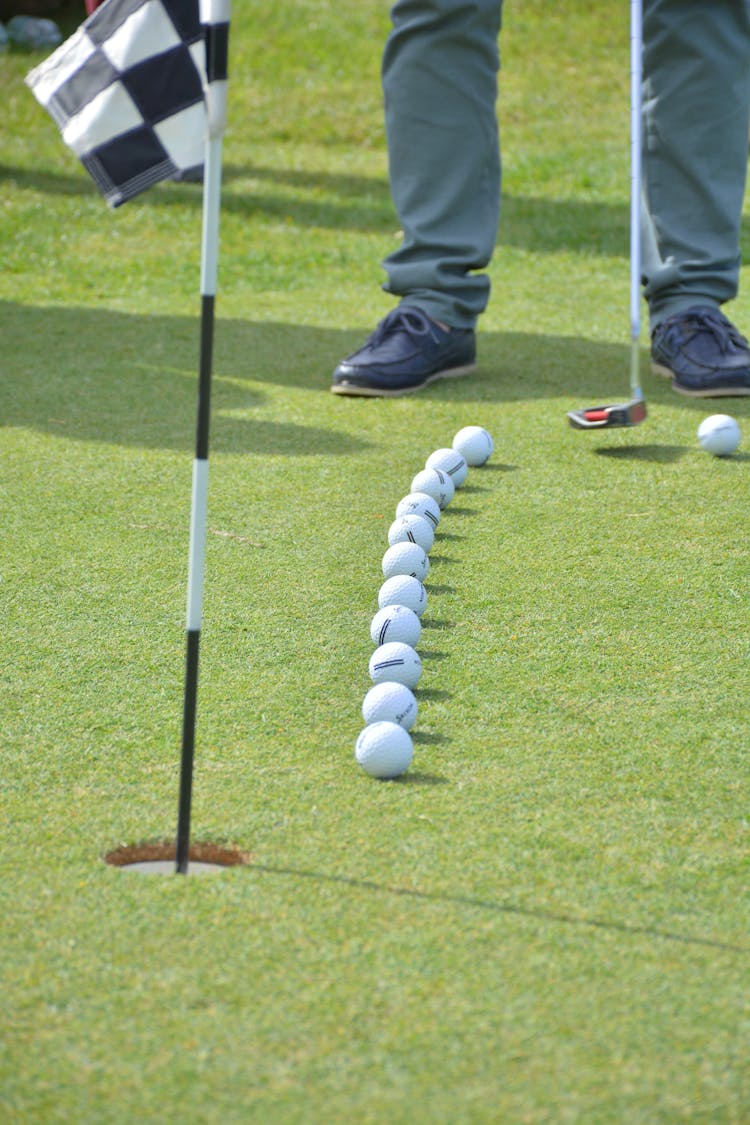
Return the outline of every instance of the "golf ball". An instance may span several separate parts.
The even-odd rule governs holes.
[[[474,467],[483,465],[490,457],[495,447],[491,436],[487,430],[479,426],[466,426],[457,432],[453,438],[452,447],[463,455],[468,465]]]
[[[371,622],[370,633],[373,644],[380,646],[388,641],[399,641],[414,647],[419,641],[421,634],[421,623],[417,614],[411,609],[402,605],[391,605],[378,610]]]
[[[425,492],[436,500],[440,509],[445,509],[453,497],[455,490],[454,485],[449,475],[441,469],[430,468],[422,470],[416,474],[411,483],[411,492]]]
[[[466,459],[460,451],[450,448],[440,448],[429,455],[424,468],[436,468],[442,470],[450,476],[455,488],[459,488],[465,482],[468,470]]]
[[[388,578],[399,575],[408,575],[423,581],[426,577],[430,568],[429,558],[423,548],[414,542],[406,541],[390,546],[383,555],[382,566],[383,577]]]
[[[708,417],[701,422],[698,428],[697,435],[699,443],[704,450],[715,456],[728,456],[735,452],[738,447],[741,435],[739,425],[733,417],[723,414],[716,414]]]
[[[387,681],[403,684],[410,688],[415,688],[421,676],[422,666],[418,653],[409,645],[402,642],[391,641],[379,646],[371,656],[369,662],[369,674],[374,684]]]
[[[409,733],[397,723],[388,721],[379,721],[366,726],[357,738],[355,746],[355,758],[369,776],[384,780],[396,778],[407,770],[413,758],[413,744]]]
[[[375,685],[365,695],[362,705],[362,713],[365,723],[369,724],[381,721],[396,722],[406,730],[411,730],[417,717],[418,707],[416,698],[410,689],[403,684],[385,681]]]
[[[399,517],[391,524],[388,533],[388,543],[392,546],[398,543],[408,541],[416,543],[428,554],[434,543],[434,532],[431,523],[423,516],[411,514]]]
[[[427,604],[427,592],[421,581],[408,575],[397,575],[388,579],[382,584],[378,593],[378,604],[380,608],[395,605],[402,605],[414,611],[420,618],[423,614]]]
[[[399,501],[395,513],[397,518],[411,514],[419,515],[428,520],[434,529],[438,527],[441,517],[439,505],[433,497],[424,492],[411,492]]]

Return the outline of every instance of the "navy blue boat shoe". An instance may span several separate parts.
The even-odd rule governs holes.
[[[398,396],[418,390],[437,379],[467,374],[476,367],[476,351],[474,329],[445,329],[416,307],[403,304],[398,306],[383,319],[362,347],[343,360],[333,372],[332,392],[336,394],[378,397]]]
[[[729,397],[750,395],[750,351],[747,341],[736,328],[716,307],[696,305],[666,319],[653,330],[651,352],[653,370],[672,379],[672,387],[676,392],[693,397]]]

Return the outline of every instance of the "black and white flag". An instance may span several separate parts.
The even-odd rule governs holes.
[[[52,115],[65,141],[87,169],[108,203],[115,208],[163,179],[178,177],[203,163],[206,126],[205,51],[197,0],[105,0],[69,39],[25,78],[37,101]]]

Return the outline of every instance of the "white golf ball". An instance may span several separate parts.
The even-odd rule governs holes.
[[[413,755],[413,744],[409,733],[399,724],[388,721],[379,721],[366,726],[357,738],[355,746],[355,758],[369,776],[384,780],[396,778],[405,772],[411,763]]]
[[[430,468],[419,471],[413,479],[410,486],[412,492],[425,492],[436,500],[441,510],[447,507],[454,495],[455,487],[449,475],[441,469]]]
[[[452,447],[463,455],[468,465],[474,467],[483,465],[490,457],[494,448],[493,439],[487,430],[479,426],[467,426],[458,431],[453,437]]]
[[[416,543],[427,553],[431,550],[434,542],[434,532],[431,523],[423,516],[412,514],[399,517],[391,524],[388,533],[388,543],[392,546],[398,543],[408,541]]]
[[[466,459],[460,451],[450,448],[441,448],[430,454],[426,461],[425,467],[441,469],[450,476],[455,488],[459,488],[465,482],[468,470]]]
[[[411,609],[402,605],[391,605],[378,610],[371,622],[370,633],[373,644],[379,646],[389,641],[400,641],[413,647],[418,644],[421,634],[421,623],[417,614]]]
[[[427,604],[427,592],[421,581],[408,575],[397,575],[388,579],[382,584],[378,593],[378,606],[382,608],[393,605],[402,605],[414,611],[419,618],[423,614]]]
[[[398,575],[409,575],[423,581],[426,577],[430,568],[429,558],[423,548],[414,542],[407,541],[398,543],[388,548],[383,555],[382,564],[383,577],[388,578]]]
[[[412,728],[417,717],[418,707],[416,698],[410,689],[403,684],[391,682],[382,682],[373,686],[365,695],[362,705],[362,715],[367,724],[383,721],[395,722],[408,731]]]
[[[374,684],[386,681],[400,683],[410,688],[415,688],[422,674],[422,665],[418,653],[407,643],[391,641],[379,646],[371,656],[369,662],[369,674]]]
[[[697,433],[699,443],[704,450],[715,456],[728,456],[735,452],[739,445],[741,434],[738,423],[733,417],[723,414],[716,414],[708,417],[700,423]]]
[[[440,507],[434,497],[422,492],[411,492],[399,501],[395,513],[397,518],[411,514],[416,514],[428,520],[434,529],[438,527],[441,517]]]

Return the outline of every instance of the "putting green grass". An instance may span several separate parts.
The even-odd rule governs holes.
[[[748,452],[714,460],[696,446],[697,423],[716,409],[734,414],[750,442],[749,403],[683,401],[649,370],[645,327],[642,365],[650,418],[635,430],[581,435],[566,425],[567,409],[628,396],[628,22],[623,5],[507,0],[502,45],[503,219],[476,375],[393,401],[346,400],[328,393],[331,369],[391,306],[378,264],[398,236],[387,185],[378,72],[388,9],[375,1],[278,3],[234,6],[214,378],[208,534],[192,836],[246,849],[251,863],[210,877],[146,877],[105,864],[110,848],[174,836],[177,810],[189,514],[197,372],[201,191],[195,184],[163,184],[111,214],[21,80],[38,56],[0,55],[3,97],[0,306],[0,595],[3,605],[0,848],[0,1117],[11,1124],[339,1125],[745,1125],[750,1119],[750,913],[748,894]],[[414,764],[401,781],[376,783],[353,760],[387,529],[415,471],[462,426],[479,422],[495,436],[494,459],[471,473],[441,522],[431,556]],[[729,314],[750,329],[748,276]]]

